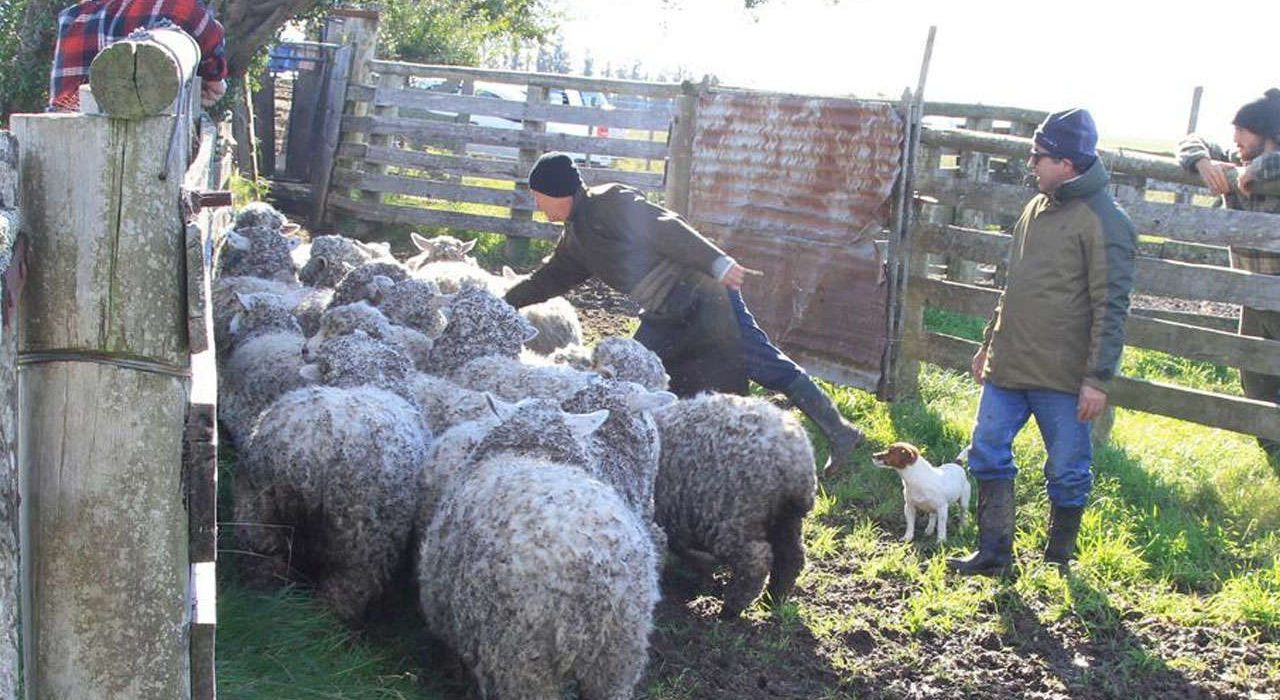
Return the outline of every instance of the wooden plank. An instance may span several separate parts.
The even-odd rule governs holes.
[[[966,151],[977,151],[1014,158],[1028,158],[1033,141],[1028,138],[955,129],[925,127],[922,136],[924,143]],[[1199,176],[1185,170],[1173,159],[1130,149],[1115,149],[1099,148],[1098,153],[1110,171],[1178,183],[1200,184]]]
[[[986,319],[990,317],[1001,294],[1001,290],[932,278],[921,279],[913,277],[910,283],[917,289],[916,298],[922,301],[925,306],[978,317]]]
[[[1244,336],[1231,331],[1211,330],[1190,325],[1131,314],[1126,325],[1126,345],[1161,351],[1187,358],[1280,376],[1280,341]]]
[[[364,202],[336,195],[331,198],[331,206],[369,220],[381,223],[447,227],[465,230],[499,233],[504,235],[533,238],[554,239],[560,234],[560,227],[552,224],[530,221],[516,221],[511,219],[475,215],[449,211]]]
[[[1124,202],[1124,208],[1140,233],[1211,245],[1232,245],[1280,252],[1280,215],[1178,204],[1144,202]],[[934,198],[947,205],[1016,216],[1036,193],[1028,188],[990,183],[979,186],[959,179],[930,175],[920,181],[917,188],[921,194]]]
[[[1255,274],[1238,270],[1138,257],[1135,266],[1134,292],[1192,300],[1234,303],[1262,309],[1280,310],[1280,276]]]
[[[509,190],[486,187],[459,185],[435,181],[424,178],[356,171],[339,168],[334,171],[334,182],[337,187],[352,188],[384,194],[399,194],[455,202],[462,202],[493,205],[511,208],[521,207],[532,208],[532,198],[528,195]]]
[[[8,313],[7,323],[0,330],[0,698],[17,698],[21,675],[20,630],[21,565],[20,518],[19,446],[18,442],[19,422],[16,319]],[[16,197],[6,192],[6,181],[17,184],[17,159],[16,144],[8,133],[0,132],[0,253],[12,264],[9,254],[17,236],[17,211],[4,208],[6,200],[9,205],[16,205]],[[0,304],[8,305],[16,302],[9,290],[0,288]],[[3,231],[7,221],[16,224],[11,232]]]
[[[486,177],[496,176],[501,179],[516,179],[518,175],[516,163],[510,160],[491,159],[431,153],[388,147],[376,147],[363,144],[342,144],[338,150],[339,157],[348,158],[397,167],[424,171],[439,172],[457,176]]]
[[[983,231],[961,227],[927,223],[920,223],[915,228],[913,234],[920,249],[929,253],[950,255],[974,262],[989,264],[1001,264],[1005,262],[1012,239],[1011,235],[999,232]]]
[[[344,104],[343,96],[350,77],[351,64],[354,50],[349,44],[338,49],[332,55],[332,65],[324,94],[321,99],[323,113],[318,156],[312,179],[312,220],[316,226],[324,221],[330,185],[340,139],[340,127]]]
[[[694,142],[696,137],[697,111],[699,96],[697,91],[691,89],[677,99],[677,117],[669,132],[669,158],[666,174],[666,205],[674,211],[686,217],[692,215],[691,186]]]
[[[1026,123],[1040,123],[1048,116],[1048,112],[1013,107],[977,104],[938,102],[925,102],[923,111],[926,116],[936,116],[963,119],[987,119]]]
[[[1216,316],[1145,308],[1132,308],[1130,314],[1156,319],[1170,321],[1194,327],[1206,328],[1219,331],[1236,332],[1239,322],[1237,317]]]
[[[541,121],[625,129],[652,130],[666,130],[671,122],[671,115],[665,110],[634,110],[543,104],[538,104],[470,95],[457,95],[412,88],[390,89],[379,87],[374,92],[372,103],[376,106],[393,106],[441,112],[498,117],[518,121]]]
[[[376,60],[370,62],[370,69],[380,74],[395,74],[431,78],[484,81],[529,85],[551,88],[563,88],[662,98],[675,98],[681,93],[681,83],[660,83],[613,79],[591,78],[569,75],[497,70],[465,67]]]
[[[542,152],[559,151],[638,158],[666,158],[667,144],[638,140],[603,138],[555,133],[539,133],[513,129],[511,130],[408,118],[344,116],[341,127],[345,133],[376,135],[398,135],[410,140],[445,143],[460,142],[534,149]]]
[[[1280,440],[1280,412],[1275,404],[1116,376],[1109,390],[1110,404],[1143,412],[1166,416],[1226,430]],[[973,354],[977,351],[978,343],[938,333],[928,333],[925,345],[925,360],[938,366],[967,373]]]

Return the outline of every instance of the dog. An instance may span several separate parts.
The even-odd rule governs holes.
[[[955,462],[935,467],[922,457],[918,448],[907,442],[895,442],[885,451],[873,454],[872,460],[876,467],[896,470],[903,483],[904,505],[906,528],[902,541],[909,542],[914,539],[916,514],[917,510],[929,513],[929,519],[925,532],[926,536],[937,530],[937,542],[941,544],[946,541],[948,508],[951,503],[959,502],[959,525],[963,525],[971,495],[971,486],[960,462],[966,459],[970,448],[966,447],[956,458]]]

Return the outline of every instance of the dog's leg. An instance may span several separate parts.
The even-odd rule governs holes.
[[[916,513],[914,508],[909,501],[904,501],[904,514],[907,526],[906,531],[901,541],[908,542],[914,540],[914,533]]]
[[[934,515],[937,520],[937,543],[941,544],[945,542],[947,533],[947,527],[948,505],[944,500]]]
[[[971,487],[967,477],[963,483],[961,494],[959,501],[960,509],[958,520],[959,526],[963,527],[967,516],[971,495]]]
[[[933,534],[936,528],[937,520],[936,513],[930,511],[928,518],[928,522],[924,533],[926,537]]]

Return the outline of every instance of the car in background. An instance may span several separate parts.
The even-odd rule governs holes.
[[[476,96],[524,103],[527,99],[527,87],[519,85],[481,81],[475,81],[472,92]],[[604,137],[608,135],[607,127],[590,127],[586,125],[554,122],[546,122],[546,132],[582,137],[597,136]],[[490,128],[517,130],[523,129],[522,120],[490,115],[469,115],[468,120],[472,125]],[[474,155],[482,155],[513,160],[518,158],[518,149],[514,147],[475,143],[467,145],[467,153]],[[459,81],[411,79],[410,87],[451,94],[462,94]],[[567,106],[584,106],[583,97],[579,90],[553,88],[548,91],[548,103]],[[575,162],[595,167],[612,167],[613,157],[605,155],[568,152]],[[450,112],[431,110],[430,115],[447,120],[457,119],[458,114]]]

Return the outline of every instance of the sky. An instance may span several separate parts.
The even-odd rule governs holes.
[[[683,66],[694,75],[713,74],[727,85],[809,94],[899,98],[906,87],[916,87],[930,24],[938,27],[924,92],[927,101],[968,102],[1046,110],[1084,106],[1094,115],[1104,141],[1174,142],[1186,131],[1194,88],[1203,85],[1198,131],[1229,142],[1234,111],[1270,86],[1280,86],[1280,51],[1274,31],[1280,24],[1280,2],[1173,3],[1138,0],[1073,0],[1069,2],[896,0],[769,0],[759,8],[745,11],[740,0],[552,0],[562,11],[561,32],[576,63],[589,51],[596,64],[630,65],[637,59],[652,72]]]

